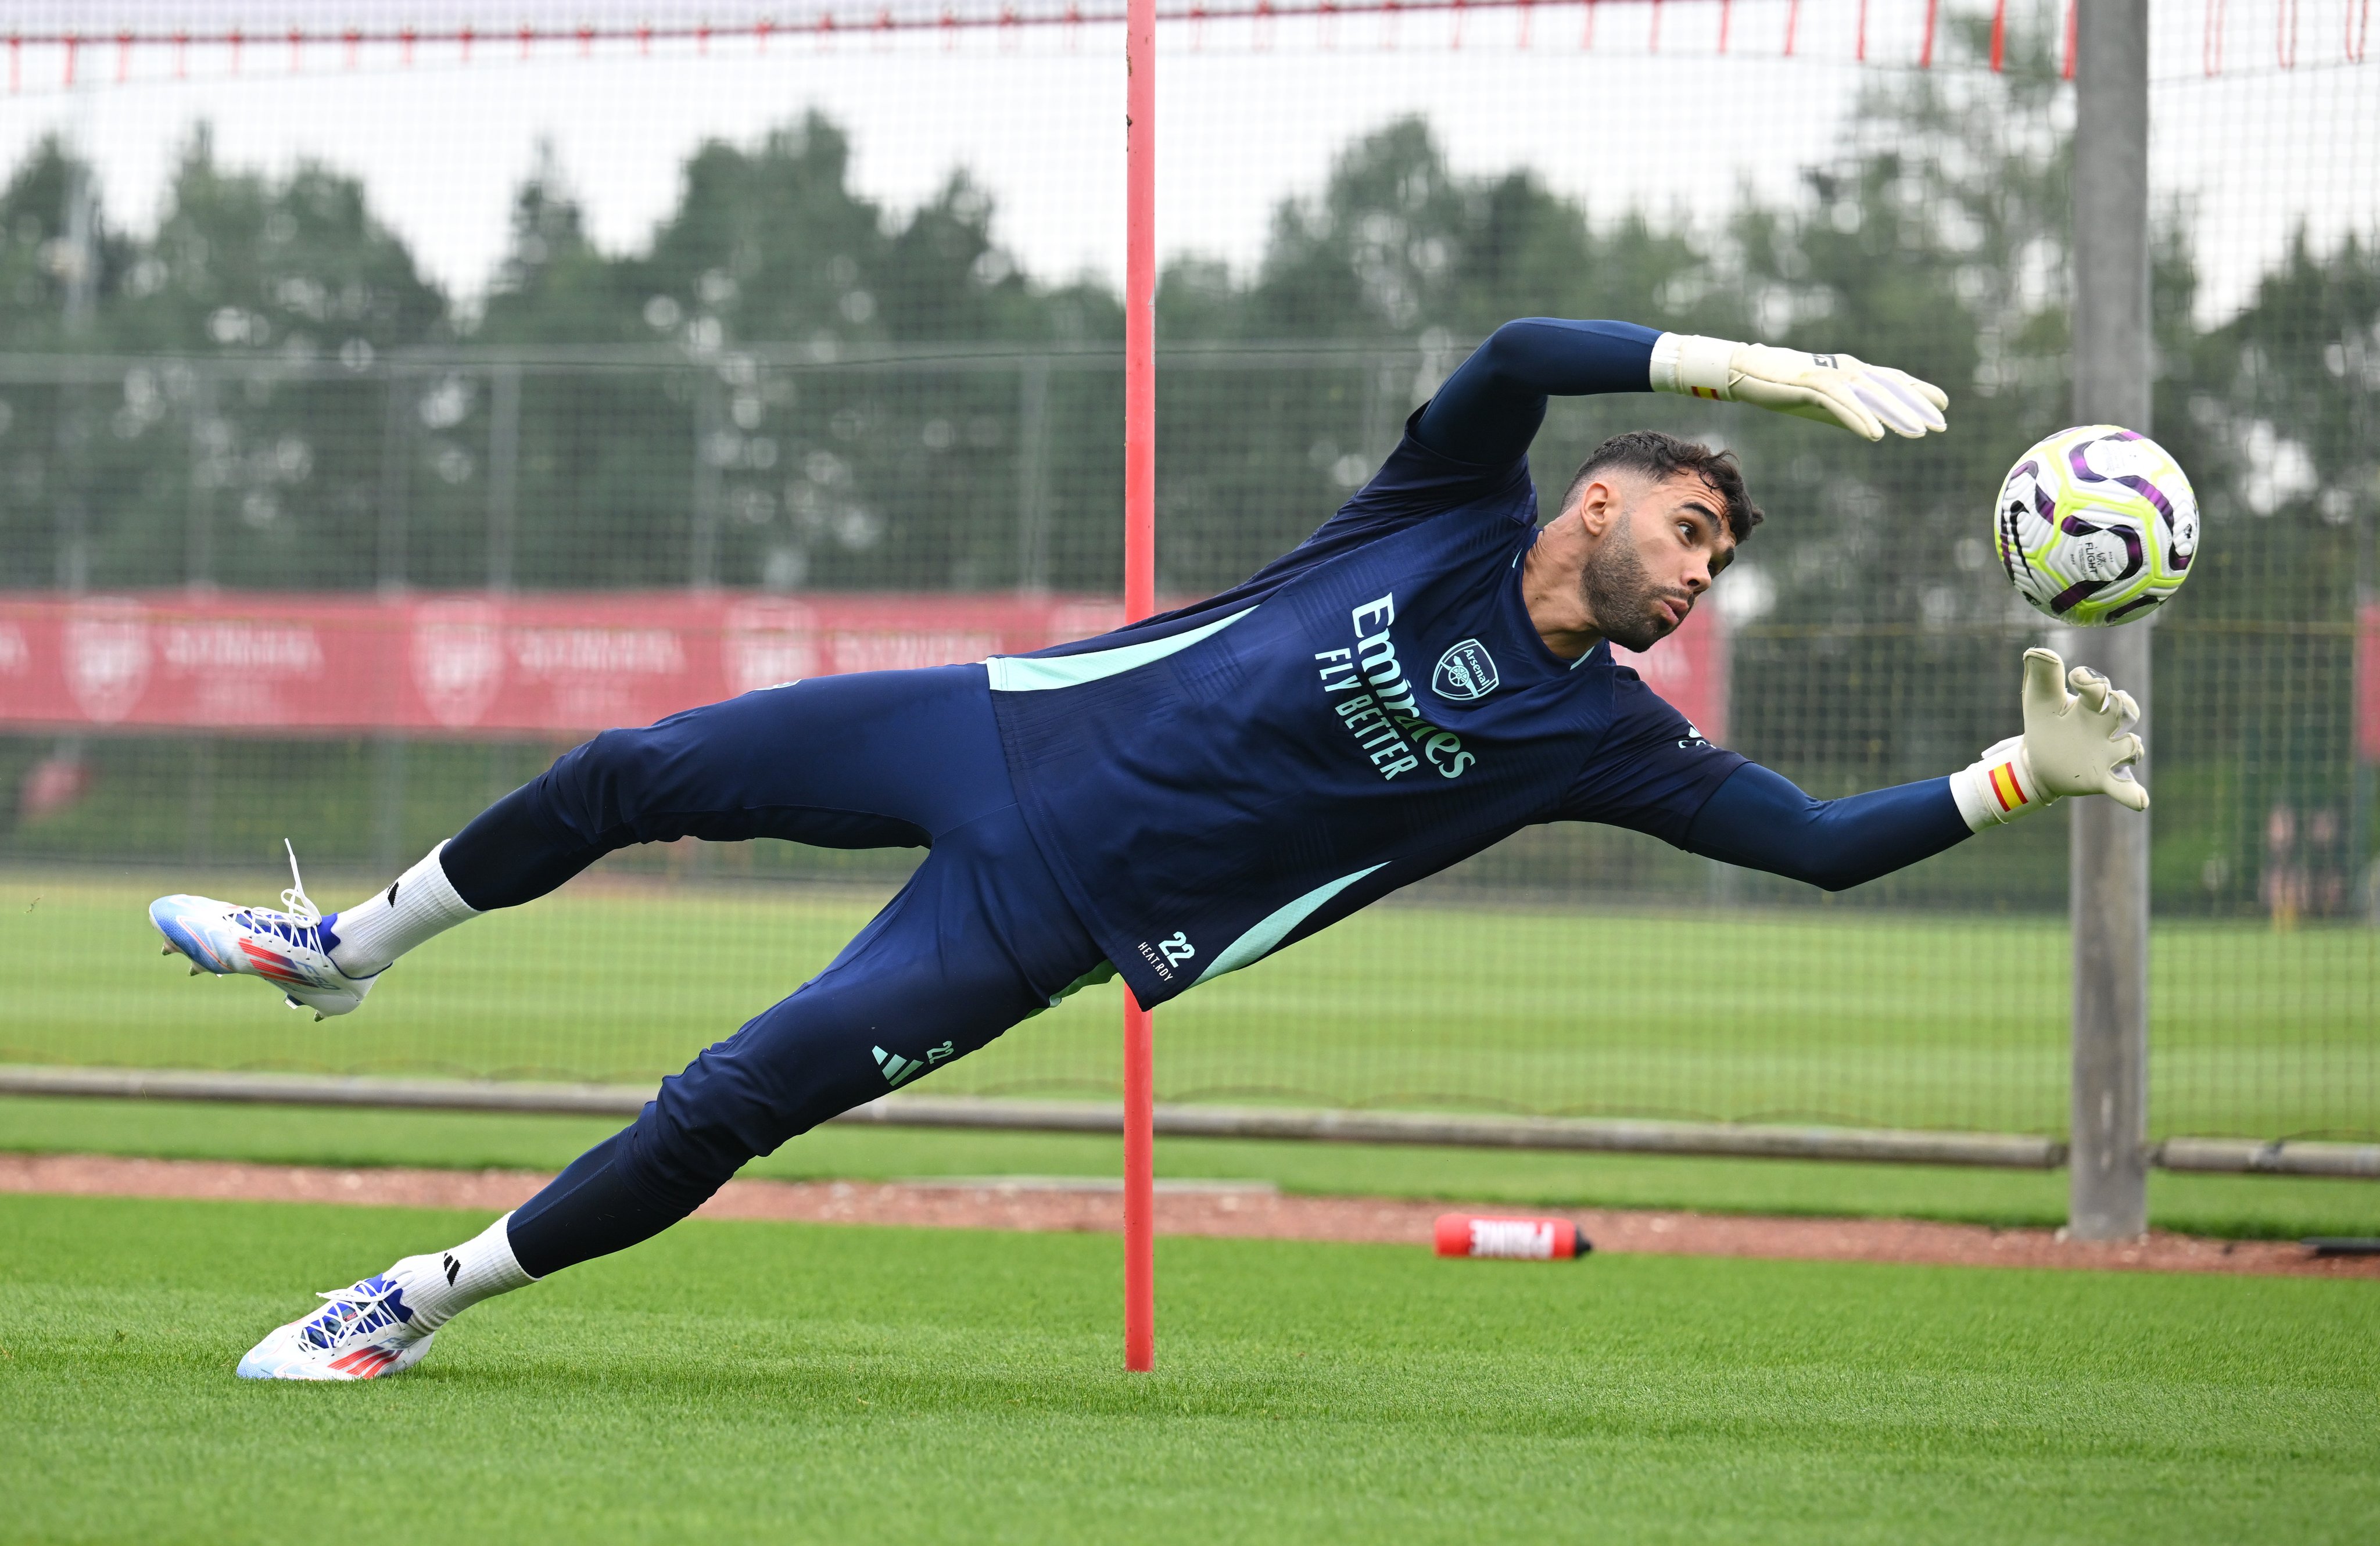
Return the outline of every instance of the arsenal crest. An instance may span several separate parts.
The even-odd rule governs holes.
[[[1495,690],[1500,682],[1496,663],[1488,649],[1475,637],[1451,646],[1439,658],[1433,676],[1432,690],[1442,699],[1463,702],[1477,701]]]

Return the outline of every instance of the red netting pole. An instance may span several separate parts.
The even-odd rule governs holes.
[[[1125,296],[1125,475],[1124,597],[1127,618],[1136,620],[1154,612],[1155,423],[1154,318],[1155,260],[1155,0],[1129,0],[1127,18],[1127,179]],[[1128,1371],[1149,1371],[1154,1359],[1153,1246],[1153,1050],[1150,1018],[1127,987],[1123,1021],[1123,1183],[1125,1264],[1125,1362]]]

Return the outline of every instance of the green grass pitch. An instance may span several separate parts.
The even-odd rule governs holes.
[[[2364,1541],[2380,1528],[2380,1293],[2366,1284],[1614,1257],[1549,1265],[1438,1262],[1420,1249],[1168,1239],[1160,1243],[1160,1370],[1148,1378],[1118,1371],[1119,1250],[1113,1238],[702,1223],[471,1312],[416,1373],[358,1388],[245,1384],[229,1374],[239,1350],[322,1286],[478,1227],[476,1217],[417,1212],[0,1197],[0,1534],[18,1541],[335,1540],[1250,1541],[1557,1540]]]
[[[2067,1124],[2068,948],[2061,920],[1895,914],[1858,909],[1647,913],[1415,906],[1380,907],[1164,1008],[1157,1018],[1160,1097],[2061,1132]],[[322,1023],[280,1009],[254,981],[192,981],[158,953],[144,906],[159,890],[187,888],[269,901],[285,878],[0,870],[0,1060],[650,1080],[806,980],[865,922],[875,899],[862,892],[607,886],[600,876],[436,940],[392,972],[361,1016]],[[2152,1125],[2161,1133],[2372,1138],[2380,1121],[2380,929],[2171,923],[2159,927],[2155,960]],[[1118,1084],[1117,995],[1089,991],[930,1077],[934,1093],[1114,1093]],[[312,888],[331,906],[370,882],[321,877]]]

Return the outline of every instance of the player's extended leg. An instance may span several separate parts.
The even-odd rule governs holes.
[[[648,1238],[694,1211],[746,1162],[824,1120],[976,1050],[1105,966],[1010,803],[937,836],[933,852],[892,901],[820,975],[667,1080],[635,1123],[581,1156],[535,1197],[475,1238],[443,1252],[412,1257],[328,1298],[331,1306],[273,1332],[240,1362],[244,1377],[359,1379],[405,1369],[425,1353],[437,1328],[471,1303]]]
[[[695,837],[722,841],[767,836],[838,849],[928,845],[940,833],[1012,798],[981,665],[817,679],[761,691],[674,716],[644,729],[610,731],[564,755],[544,773],[498,802],[382,890],[327,918],[317,913],[299,881],[284,893],[284,909],[251,908],[184,894],[158,899],[150,911],[170,953],[188,956],[194,971],[263,976],[294,1005],[334,1015],[355,1009],[384,969],[407,950],[485,911],[521,904],[555,888],[607,852],[633,844]]]

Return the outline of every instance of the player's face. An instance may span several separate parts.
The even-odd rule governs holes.
[[[1734,545],[1724,524],[1724,499],[1701,477],[1682,474],[1660,482],[1639,484],[1616,522],[1588,557],[1582,577],[1585,598],[1600,633],[1622,647],[1642,652],[1675,630],[1732,558]]]

